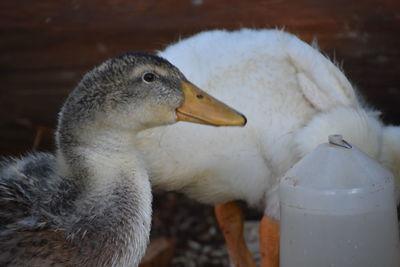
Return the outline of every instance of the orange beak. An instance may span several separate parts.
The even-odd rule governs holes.
[[[192,84],[184,81],[182,81],[181,86],[184,96],[184,101],[182,105],[176,109],[177,119],[179,121],[186,121],[194,123],[204,124],[216,126],[243,126],[246,124],[247,120],[245,116],[209,95]]]

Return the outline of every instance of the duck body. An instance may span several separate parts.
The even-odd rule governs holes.
[[[207,91],[244,112],[249,120],[245,129],[227,128],[223,129],[201,128],[196,125],[180,124],[150,129],[140,133],[139,146],[149,164],[151,174],[152,184],[168,190],[178,190],[201,202],[211,204],[223,203],[234,200],[243,200],[252,205],[262,207],[269,216],[279,218],[279,199],[276,191],[279,179],[291,166],[325,140],[329,134],[340,133],[350,142],[356,144],[372,157],[382,162],[399,177],[400,139],[400,130],[396,127],[384,127],[376,112],[363,106],[354,89],[340,70],[317,50],[300,40],[294,35],[278,30],[254,30],[245,29],[231,32],[218,30],[201,33],[172,45],[159,53],[184,71],[184,74]],[[175,138],[177,132],[182,133]]]
[[[178,120],[199,121],[204,124],[219,125],[242,125],[246,122],[243,116],[190,84],[179,70],[167,61],[157,56],[135,52],[131,52],[110,59],[85,75],[74,91],[70,94],[60,112],[56,136],[56,154],[36,153],[20,159],[11,159],[0,162],[0,266],[137,266],[145,252],[149,238],[151,222],[151,189],[148,174],[140,152],[136,148],[136,134],[146,128],[173,123]],[[220,112],[208,115],[214,108]]]
[[[151,220],[151,193],[149,183],[142,182],[140,188],[128,180],[111,189],[102,189],[103,193],[99,192],[94,193],[89,197],[82,197],[87,194],[75,177],[69,177],[61,176],[58,170],[56,158],[51,154],[37,153],[18,160],[7,160],[2,163],[0,186],[1,219],[0,236],[0,266],[119,266],[138,265],[147,245]]]

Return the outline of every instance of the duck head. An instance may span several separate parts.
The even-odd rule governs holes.
[[[117,128],[140,130],[146,128],[173,123],[177,121],[186,121],[217,126],[242,126],[246,124],[246,119],[243,115],[207,94],[188,81],[180,71],[166,60],[157,56],[144,53],[127,53],[108,60],[84,76],[77,88],[72,92],[62,110],[61,122],[67,115],[69,121],[76,123],[80,121],[87,123],[91,121],[103,124],[107,124]]]
[[[95,133],[98,134],[102,130],[134,133],[152,127],[169,124],[179,121],[186,121],[217,126],[242,126],[246,124],[246,119],[243,115],[207,94],[188,81],[178,69],[166,60],[160,57],[145,53],[131,52],[109,59],[85,75],[74,91],[70,94],[59,115],[59,121],[57,133],[57,143],[59,148],[78,144],[91,142]]]

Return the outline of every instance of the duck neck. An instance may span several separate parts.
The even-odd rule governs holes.
[[[88,125],[72,128],[64,127],[58,130],[57,138],[58,148],[57,154],[58,158],[58,162],[63,175],[73,177],[83,183],[91,185],[113,183],[115,179],[121,178],[118,174],[111,175],[108,171],[122,171],[143,166],[141,161],[141,157],[135,149],[135,138],[136,132],[123,129],[116,129],[102,125]]]
[[[70,142],[66,143],[59,142],[59,147],[57,159],[63,176],[76,180],[80,190],[79,196],[75,202],[76,211],[75,218],[79,218],[79,221],[71,221],[67,228],[69,233],[84,240],[90,239],[91,243],[95,242],[99,258],[107,257],[104,262],[112,258],[113,262],[109,265],[123,262],[127,263],[142,256],[147,244],[151,220],[151,190],[149,180],[143,163],[140,154],[134,149],[135,133],[122,130],[115,130],[104,127],[97,126],[88,126],[84,129],[80,129],[78,134],[64,132],[68,137]],[[107,250],[111,253],[108,257],[106,253],[100,253]],[[114,247],[108,247],[111,239]]]

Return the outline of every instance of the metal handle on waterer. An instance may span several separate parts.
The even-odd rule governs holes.
[[[333,134],[335,135],[330,135],[328,139],[330,144],[342,147],[349,149],[353,148],[352,147],[352,145],[348,143],[348,142],[344,140],[342,135],[338,134]]]

